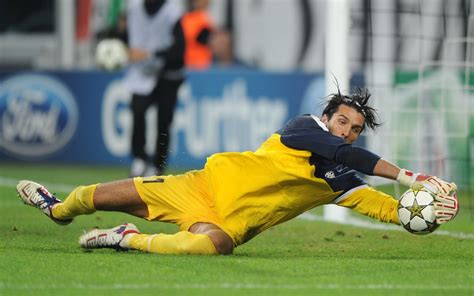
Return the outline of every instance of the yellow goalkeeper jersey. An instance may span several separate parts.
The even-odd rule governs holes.
[[[209,157],[203,170],[199,171],[192,171],[182,175],[145,178],[135,178],[135,185],[142,198],[148,205],[150,215],[146,219],[177,223],[183,231],[196,222],[215,223],[231,236],[235,245],[241,245],[268,228],[293,218],[317,206],[332,203],[353,209],[358,212],[385,222],[399,223],[396,212],[397,202],[394,198],[370,187],[357,175],[357,171],[370,174],[379,157],[357,148],[330,134],[322,123],[312,116],[301,116],[290,122],[281,130],[269,137],[256,151],[219,153]]]
[[[236,245],[244,243],[256,235],[268,228],[293,218],[308,210],[321,205],[333,203],[352,208],[361,213],[386,222],[398,223],[396,212],[397,202],[390,196],[367,186],[354,170],[318,155],[311,151],[294,149],[282,143],[282,134],[274,134],[254,152],[233,152],[216,154],[208,158],[205,169],[210,187],[210,193],[215,203],[215,208],[222,222],[220,226],[235,240]],[[324,136],[334,137],[322,129]]]

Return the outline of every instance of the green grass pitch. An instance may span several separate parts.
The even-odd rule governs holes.
[[[0,295],[231,295],[474,295],[474,222],[463,206],[466,199],[461,199],[461,211],[456,220],[441,227],[435,234],[419,236],[391,229],[372,229],[298,218],[264,232],[246,244],[237,248],[232,256],[185,256],[148,254],[135,251],[123,252],[100,250],[85,252],[78,247],[77,240],[82,231],[95,226],[110,227],[127,221],[135,223],[143,233],[173,232],[178,229],[173,225],[149,222],[123,214],[99,212],[89,216],[78,217],[73,224],[63,227],[54,224],[40,212],[22,204],[16,194],[14,185],[18,179],[31,179],[52,187],[47,188],[63,198],[69,187],[107,181],[126,177],[126,168],[111,168],[0,163]],[[311,215],[319,215],[321,210],[313,210]]]

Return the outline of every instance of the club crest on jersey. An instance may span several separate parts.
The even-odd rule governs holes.
[[[28,74],[22,74],[9,77],[0,83],[0,148],[14,157],[25,159],[38,159],[54,153],[62,148],[70,141],[76,130],[78,118],[78,110],[74,97],[67,87],[58,80],[48,75]]]
[[[335,178],[335,174],[334,171],[330,170],[332,171],[329,171],[325,173],[325,177],[328,179],[332,179]]]

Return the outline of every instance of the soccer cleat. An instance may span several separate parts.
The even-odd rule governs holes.
[[[80,236],[79,241],[80,246],[86,249],[101,248],[110,248],[114,249],[118,251],[124,251],[129,249],[128,242],[124,239],[126,235],[133,233],[140,233],[135,225],[131,223],[127,223],[108,229],[100,229],[96,228],[86,232]]]
[[[18,195],[25,204],[30,205],[39,209],[40,210],[58,224],[62,225],[66,225],[72,222],[72,219],[65,220],[61,220],[57,219],[52,216],[52,210],[53,206],[63,202],[50,193],[48,191],[45,187],[37,183],[30,181],[26,180],[22,180],[16,185]]]

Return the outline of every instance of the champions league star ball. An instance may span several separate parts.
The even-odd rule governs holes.
[[[96,51],[96,61],[98,66],[108,71],[112,71],[124,68],[128,61],[128,55],[126,46],[121,40],[117,39],[103,39],[97,44]]]
[[[435,199],[435,195],[422,186],[421,186],[411,188],[402,194],[399,201],[398,210],[398,216],[403,227],[408,231],[414,234],[427,234],[432,232],[440,226],[436,222],[435,210],[434,205]]]

